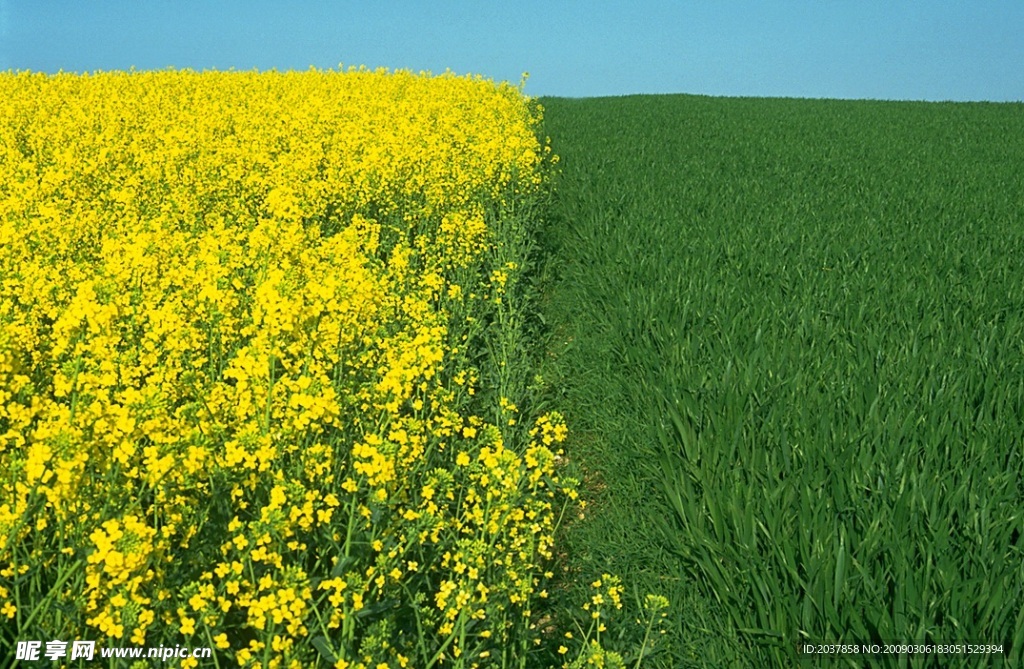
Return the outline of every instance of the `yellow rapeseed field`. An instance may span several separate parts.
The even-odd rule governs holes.
[[[480,352],[472,347],[521,265],[500,255],[491,223],[540,189],[547,148],[537,140],[537,115],[517,87],[476,78],[351,70],[268,73],[163,71],[82,75],[0,74],[0,631],[0,647],[25,638],[96,639],[99,646],[209,646],[218,649],[219,666],[300,667],[513,666],[538,636],[532,604],[542,597],[553,531],[575,482],[560,479],[554,462],[566,429],[558,414],[530,417],[532,429],[514,432],[520,398],[496,396],[492,407],[481,408]]]

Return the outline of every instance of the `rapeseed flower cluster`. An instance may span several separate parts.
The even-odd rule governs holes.
[[[554,467],[566,427],[558,414],[532,417],[521,431],[523,394],[487,392],[487,368],[519,363],[486,359],[482,343],[499,326],[523,259],[511,258],[493,223],[539,192],[547,149],[536,139],[538,116],[517,88],[483,79],[350,70],[312,71],[302,73],[156,72],[0,76],[0,486],[0,646],[39,636],[139,645],[209,645],[241,667],[334,667],[488,666],[527,641],[561,509],[576,492]]]

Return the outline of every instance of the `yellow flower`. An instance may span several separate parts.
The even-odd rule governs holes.
[[[314,72],[297,73],[135,72],[83,76],[0,73],[0,132],[9,150],[0,163],[0,240],[0,464],[11,476],[0,487],[0,526],[12,536],[0,573],[6,583],[82,549],[87,553],[81,597],[67,608],[67,624],[107,637],[155,644],[177,628],[187,637],[223,624],[226,611],[246,622],[252,642],[232,654],[244,666],[273,651],[271,666],[305,666],[310,619],[344,630],[352,614],[397,585],[442,584],[438,592],[417,593],[440,606],[436,628],[450,628],[460,609],[484,621],[492,608],[514,603],[529,608],[537,559],[550,557],[561,481],[541,481],[550,468],[542,447],[564,438],[564,423],[553,413],[537,423],[529,444],[501,444],[502,432],[520,416],[507,396],[473,416],[467,398],[485,385],[482,371],[468,367],[493,304],[516,285],[520,258],[496,258],[495,212],[512,208],[508,193],[541,194],[540,162],[553,159],[538,138],[539,120],[518,88],[481,79],[364,71]],[[473,581],[407,559],[417,539],[439,553],[462,551],[461,568]],[[385,655],[338,663],[338,667],[417,664],[391,647]],[[220,551],[207,572],[196,573],[187,557],[211,544]],[[388,542],[371,557],[353,547],[369,533]],[[329,575],[337,547],[344,547],[346,582]],[[12,593],[1,593],[0,619],[18,617]],[[396,584],[406,571],[431,574]],[[22,522],[40,502],[47,512]],[[227,650],[223,632],[212,643]]]

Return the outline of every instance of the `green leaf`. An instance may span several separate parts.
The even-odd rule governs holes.
[[[313,638],[311,642],[313,646],[319,653],[321,658],[331,665],[338,663],[339,659],[334,653],[327,638],[321,635]]]

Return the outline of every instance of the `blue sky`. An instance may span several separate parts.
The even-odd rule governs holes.
[[[482,74],[495,79],[518,82],[523,71],[531,73],[525,92],[531,95],[589,96],[671,92],[714,95],[946,100],[1024,101],[1024,0],[712,0],[631,2],[535,0],[485,3],[478,0],[380,1],[246,0],[0,0],[0,70],[73,71],[180,68],[205,69],[279,69],[337,68],[338,64]]]

